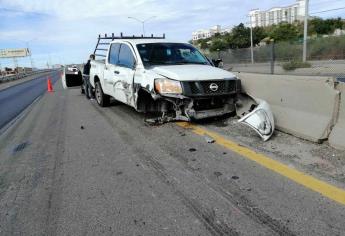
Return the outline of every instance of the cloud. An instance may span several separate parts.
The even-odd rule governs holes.
[[[146,32],[157,34],[166,33],[168,38],[183,41],[190,40],[192,31],[202,28],[208,28],[214,25],[231,26],[247,21],[247,15],[250,9],[258,8],[265,10],[275,6],[282,6],[293,4],[295,0],[263,0],[259,1],[245,0],[219,0],[215,1],[203,0],[130,0],[51,0],[47,1],[39,0],[0,0],[0,15],[2,19],[0,23],[0,47],[16,47],[24,45],[16,42],[16,39],[28,40],[37,38],[31,45],[34,57],[44,62],[47,54],[58,55],[63,58],[66,63],[70,63],[74,60],[83,60],[93,50],[98,33],[113,33],[118,34],[122,32],[129,35],[142,33],[142,27],[140,23],[127,18],[130,16],[145,19],[151,16],[158,16],[145,24]],[[331,1],[313,0],[311,4],[311,11],[323,10],[343,5],[342,1],[335,0]],[[329,16],[343,15],[345,11],[323,14]]]

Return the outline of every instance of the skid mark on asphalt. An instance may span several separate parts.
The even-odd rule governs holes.
[[[233,151],[248,159],[249,159],[279,174],[288,178],[293,181],[326,197],[341,204],[345,205],[345,191],[339,188],[310,176],[272,159],[267,157],[248,148],[242,146],[221,136],[221,135],[211,131],[207,130],[196,125],[191,124],[187,122],[177,122],[176,124],[186,129],[190,129],[194,133],[198,135],[207,135],[211,137],[215,140],[217,144]]]
[[[178,184],[174,178],[174,177],[168,174],[164,166],[158,161],[138,148],[136,146],[133,142],[133,138],[124,130],[110,118],[106,112],[97,106],[93,106],[105,119],[116,131],[121,137],[124,140],[130,144],[138,155],[144,165],[150,169],[162,182],[168,185],[171,189],[191,211],[198,219],[202,222],[206,229],[214,235],[232,235],[236,236],[240,233],[235,229],[229,226],[224,222],[222,222],[215,218],[210,209],[201,206],[201,204],[195,200],[189,197],[182,191],[177,188]]]
[[[194,168],[188,165],[188,160],[182,155],[180,155],[167,147],[165,147],[164,151],[175,154],[169,156],[179,162],[185,170],[195,177],[201,182],[207,186],[213,191],[220,195],[226,202],[251,219],[261,225],[263,225],[279,235],[287,235],[291,236],[296,235],[282,222],[272,217],[253,203],[237,190],[235,187],[224,189],[221,185],[214,182],[205,181],[204,177],[196,173]],[[187,196],[183,191],[179,189],[174,177],[169,175],[162,164],[150,156],[145,154],[144,150],[138,150],[136,149],[145,166],[152,170],[162,181],[170,186],[176,195],[180,197],[185,205],[203,222],[210,232],[220,235],[237,235],[238,233],[235,229],[228,226],[226,222],[216,223],[220,220],[212,216],[212,210],[201,206],[199,202]],[[151,131],[146,129],[138,124],[138,120],[134,119],[131,113],[127,115],[126,110],[117,109],[110,111],[113,113],[125,122],[130,123],[141,131],[147,137],[152,135]],[[107,117],[107,113],[95,106],[94,106],[113,127],[117,127],[116,130],[126,142],[133,143],[133,140],[131,139],[129,134]],[[192,148],[188,151],[195,152],[196,148]],[[137,146],[133,144],[132,147]]]
[[[244,195],[240,193],[237,186],[227,184],[226,190],[221,184],[218,184],[211,180],[205,182],[203,176],[195,172],[195,170],[192,166],[188,165],[188,159],[177,153],[173,153],[175,154],[170,156],[172,157],[182,164],[184,168],[192,173],[197,177],[210,188],[219,194],[225,199],[229,202],[233,204],[237,209],[253,219],[255,221],[263,225],[267,226],[275,232],[280,235],[292,236],[296,234],[290,230],[286,225],[279,220],[275,219],[265,212],[252,202]],[[223,175],[219,172],[214,172],[215,175]],[[237,179],[237,176],[233,176],[232,179]]]

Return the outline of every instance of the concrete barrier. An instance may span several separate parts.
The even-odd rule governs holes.
[[[54,71],[50,69],[42,69],[44,70],[39,70],[31,72],[23,73],[25,72],[14,75],[0,76],[0,83],[2,82],[6,82],[19,79],[29,76],[43,73],[51,71]]]
[[[345,150],[345,83],[340,82],[335,88],[341,92],[339,111],[337,122],[332,131],[329,137],[329,142],[331,146],[336,148],[338,149]]]
[[[301,138],[316,142],[321,142],[327,139],[335,122],[339,107],[339,103],[340,93],[334,87],[334,78],[311,76],[296,76],[243,73],[236,74],[241,80],[243,90],[251,96],[265,100],[270,104],[274,115],[277,129]]]

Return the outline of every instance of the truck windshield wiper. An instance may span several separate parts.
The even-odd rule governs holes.
[[[175,63],[178,64],[200,64],[205,65],[209,63],[205,62],[198,62],[184,61],[179,61]]]
[[[171,62],[163,61],[147,61],[149,62],[145,62],[151,65],[156,65],[165,64],[163,65],[168,64],[173,64]]]

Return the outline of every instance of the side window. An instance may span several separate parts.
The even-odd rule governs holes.
[[[118,62],[119,52],[120,44],[119,43],[115,43],[111,45],[110,50],[108,61],[111,64],[116,65]]]
[[[123,66],[129,68],[133,68],[135,61],[135,59],[133,55],[131,50],[128,45],[124,44],[121,44],[121,48],[120,49],[118,65]]]

